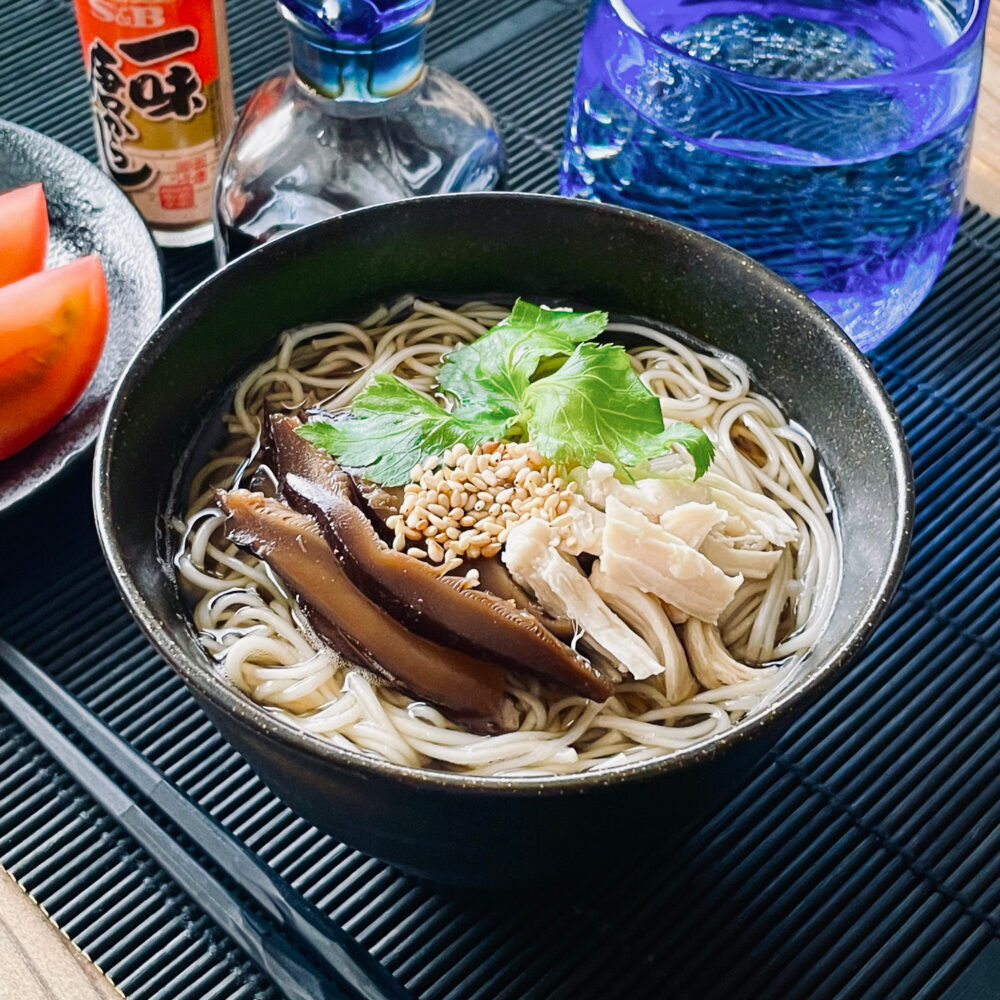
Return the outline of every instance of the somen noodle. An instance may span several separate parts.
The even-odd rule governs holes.
[[[508,674],[506,691],[517,711],[517,730],[499,735],[472,734],[445,717],[439,710],[379,681],[321,644],[288,591],[264,562],[227,540],[213,490],[246,484],[256,472],[263,414],[321,403],[326,411],[347,407],[375,373],[393,373],[415,389],[431,394],[443,355],[480,336],[509,313],[507,308],[474,301],[453,309],[409,297],[356,323],[320,323],[282,334],[277,354],[257,366],[238,385],[225,423],[226,442],[193,477],[186,515],[174,522],[181,539],[175,566],[193,602],[193,622],[202,643],[234,685],[300,728],[345,748],[411,767],[433,767],[481,775],[566,774],[656,758],[719,734],[759,709],[808,652],[829,620],[839,578],[838,546],[814,451],[807,434],[788,422],[775,403],[752,388],[747,369],[737,358],[696,350],[659,329],[628,322],[611,322],[606,329],[611,339],[640,345],[629,350],[633,366],[661,403],[664,419],[690,422],[706,430],[715,445],[715,462],[704,480],[707,488],[738,491],[747,503],[770,497],[789,515],[799,533],[764,579],[746,578],[717,622],[722,641],[731,657],[759,667],[739,675],[750,678],[701,691],[680,704],[670,704],[663,674],[639,680],[623,675],[603,705],[576,695],[554,695],[538,681]],[[662,464],[676,465],[679,457],[671,453]]]

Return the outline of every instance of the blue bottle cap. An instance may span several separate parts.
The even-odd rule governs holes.
[[[377,102],[386,100],[413,86],[423,71],[424,30],[432,12],[433,0],[326,0],[322,4],[305,0],[279,0],[279,9],[290,26],[293,67],[302,81],[323,96],[344,101]]]

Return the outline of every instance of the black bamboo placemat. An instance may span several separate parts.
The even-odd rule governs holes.
[[[573,887],[498,898],[426,885],[330,840],[283,808],[217,735],[164,663],[150,650],[121,605],[98,550],[89,503],[89,469],[81,464],[0,526],[0,633],[51,672],[312,900],[350,930],[421,998],[683,998],[946,997],[950,1000],[995,1000],[1000,994],[1000,572],[1000,408],[1000,222],[970,208],[943,278],[914,319],[873,357],[904,419],[917,475],[917,530],[908,572],[892,610],[865,654],[784,739],[746,790],[673,853],[631,857],[624,830],[621,850],[604,872],[583,872]],[[0,860],[134,1000],[234,1000],[275,996],[266,979],[10,719],[0,713]],[[431,58],[482,93],[499,116],[510,154],[510,187],[552,191],[583,11],[573,0],[440,0],[431,39]],[[69,0],[0,0],[0,115],[39,129],[92,157],[95,152]],[[285,58],[284,35],[269,0],[231,0],[228,6],[238,101]],[[212,256],[204,249],[166,255],[171,299],[209,271]],[[0,983],[0,998],[16,997],[16,985]]]

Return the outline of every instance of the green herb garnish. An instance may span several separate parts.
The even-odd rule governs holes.
[[[618,345],[580,344],[558,371],[529,385],[523,397],[529,435],[542,455],[560,463],[576,462],[586,466],[599,459],[617,465],[634,465],[650,457],[647,444],[664,431],[664,424],[658,400],[637,376],[624,349]]]
[[[439,387],[454,403],[449,411],[391,375],[377,374],[353,402],[349,416],[332,423],[311,422],[298,430],[303,437],[334,455],[346,467],[360,469],[366,478],[389,487],[409,482],[413,467],[461,442],[471,449],[487,441],[532,439],[542,456],[559,463],[588,465],[596,460],[608,461],[623,473],[677,444],[687,450],[695,462],[695,479],[707,471],[715,450],[703,430],[679,421],[664,426],[659,400],[640,380],[622,346],[590,344],[608,325],[606,312],[576,313],[539,307],[518,299],[510,315],[481,338],[450,353],[441,365]]]
[[[698,479],[707,472],[715,456],[714,444],[701,429],[689,423],[678,421],[672,421],[666,424],[662,433],[649,441],[646,450],[646,458],[649,459],[664,454],[674,445],[678,445],[688,452],[695,465],[694,479]]]
[[[454,351],[445,357],[439,375],[439,387],[454,397],[458,404],[456,412],[465,418],[485,414],[495,419],[512,419],[520,413],[525,392],[541,361],[548,358],[571,355],[577,344],[597,337],[607,325],[608,317],[605,312],[577,313],[542,308],[518,299],[510,315],[477,340]]]
[[[366,478],[386,486],[400,485],[409,482],[414,465],[430,457],[442,455],[448,449],[461,442],[471,449],[483,442],[498,438],[503,426],[487,420],[477,422],[459,419],[393,375],[376,374],[368,385],[354,400],[349,417],[332,423],[315,420],[298,428],[298,433],[315,445],[331,453],[346,467],[363,469]]]

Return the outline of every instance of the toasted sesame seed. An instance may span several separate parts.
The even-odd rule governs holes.
[[[400,551],[409,541],[436,565],[435,572],[442,573],[449,564],[460,565],[462,557],[497,556],[512,527],[530,515],[550,520],[565,513],[578,487],[574,481],[567,482],[554,464],[545,462],[534,447],[525,443],[491,442],[470,451],[465,445],[455,445],[438,458],[429,459],[413,470],[412,481],[406,485],[400,511],[386,521],[394,536],[393,547]]]

